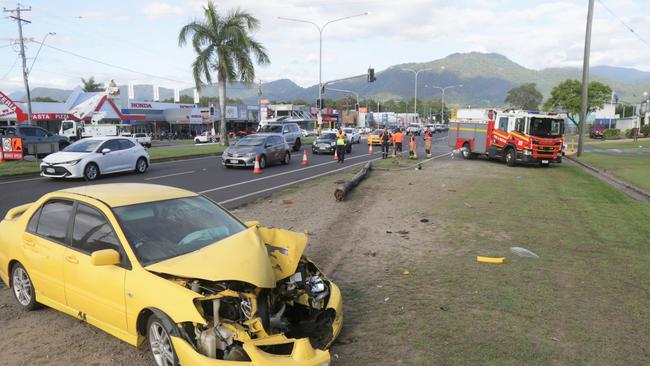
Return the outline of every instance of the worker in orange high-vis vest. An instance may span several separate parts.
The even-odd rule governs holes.
[[[393,135],[394,151],[395,157],[401,158],[403,154],[403,144],[404,136],[400,129],[397,129]]]
[[[409,158],[412,159],[417,159],[417,147],[415,138],[415,134],[413,132],[409,132],[408,134],[409,150]]]
[[[336,147],[338,159],[337,163],[344,163],[347,141],[347,136],[345,132],[343,132],[341,128],[339,128],[336,134]]]
[[[427,158],[431,158],[432,140],[432,134],[429,127],[425,131],[424,135],[425,145],[425,150]]]

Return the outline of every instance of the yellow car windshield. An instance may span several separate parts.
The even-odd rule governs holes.
[[[244,225],[217,205],[202,196],[197,196],[152,202],[114,208],[115,213],[120,223],[122,229],[140,263],[145,266],[202,249],[246,229]]]

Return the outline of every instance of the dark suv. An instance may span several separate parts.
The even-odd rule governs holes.
[[[42,143],[57,143],[60,151],[61,150],[70,144],[67,137],[53,134],[43,128],[35,126],[0,126],[0,136],[10,137],[14,136],[22,138],[24,154],[29,155],[28,146],[29,144]]]

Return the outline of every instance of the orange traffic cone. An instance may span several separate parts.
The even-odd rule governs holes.
[[[368,154],[372,155],[373,153],[373,146],[371,142],[369,145]]]
[[[304,148],[304,152],[301,164],[304,165],[308,165],[307,150],[305,149]]]
[[[258,174],[262,172],[260,167],[259,160],[259,155],[257,155],[255,161],[253,172],[254,174]]]
[[[333,160],[337,160],[339,159],[338,156],[337,149],[335,149],[335,151],[334,155]]]

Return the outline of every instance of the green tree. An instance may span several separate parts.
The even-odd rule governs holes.
[[[581,105],[581,82],[576,80],[565,80],[553,88],[550,96],[544,104],[544,109],[548,111],[555,110],[566,111],[569,119],[577,126],[579,122],[579,117]],[[593,80],[588,87],[588,100],[587,113],[591,113],[603,107],[605,103],[609,101],[612,94],[612,89],[607,85]]]
[[[543,96],[537,89],[535,83],[526,83],[510,90],[507,95],[505,102],[514,108],[526,110],[537,110],[543,100]]]
[[[84,92],[101,92],[105,90],[100,83],[96,82],[93,76],[91,76],[91,77],[87,79],[81,78],[82,84],[82,88]]]
[[[35,97],[37,98],[32,98],[32,102],[59,102],[59,101],[49,97]]]
[[[197,56],[192,65],[192,70],[196,88],[200,90],[204,79],[207,84],[212,84],[212,72],[216,72],[218,84],[219,103],[221,112],[220,130],[225,144],[228,144],[225,117],[226,83],[239,81],[249,85],[253,83],[255,78],[255,70],[252,55],[258,65],[266,64],[270,62],[265,48],[259,42],[252,38],[251,33],[259,29],[259,20],[249,13],[238,8],[234,9],[223,15],[218,12],[214,3],[210,0],[203,10],[204,19],[193,21],[181,28],[178,39],[179,46],[183,46],[190,42]]]

